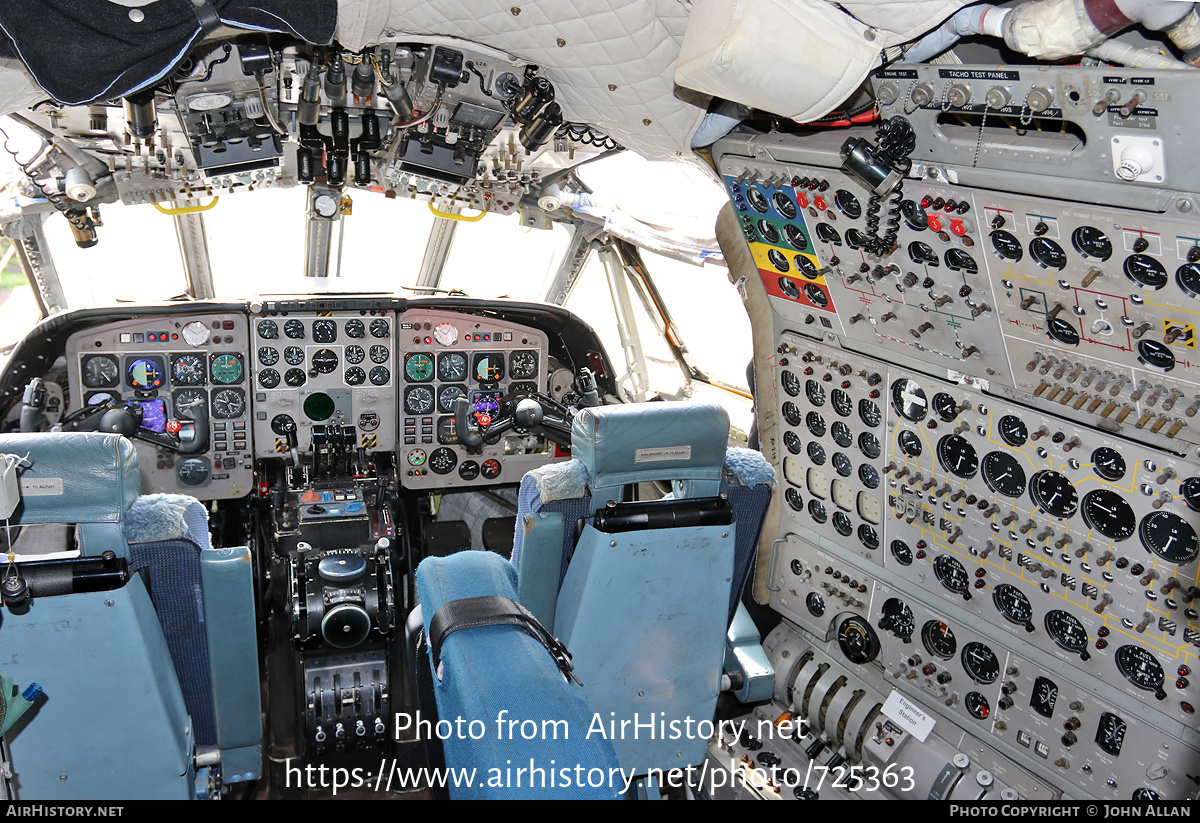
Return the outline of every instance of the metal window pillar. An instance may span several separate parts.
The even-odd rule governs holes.
[[[68,306],[43,228],[43,221],[49,215],[31,215],[23,221],[21,237],[12,238],[19,260],[33,291],[43,318],[67,310]]]
[[[187,279],[188,292],[193,299],[202,300],[214,299],[216,295],[214,286],[203,217],[200,213],[174,215],[174,224]]]
[[[558,268],[544,295],[545,301],[560,306],[565,305],[594,248],[598,248],[601,244],[597,238],[603,233],[598,230],[593,230],[590,224],[574,223],[568,224],[571,228],[572,235]]]
[[[627,369],[617,382],[618,389],[626,393],[628,399],[643,403],[648,397],[649,379],[645,364],[644,355],[626,279],[626,273],[622,260],[610,241],[599,249],[600,258],[604,266],[615,313],[620,342]],[[626,390],[623,385],[628,378],[631,388]]]
[[[430,230],[425,251],[415,284],[416,288],[437,288],[440,282],[445,261],[449,256],[458,227],[458,220],[436,217]],[[440,210],[455,214],[461,213],[462,207],[456,204],[452,204]]]

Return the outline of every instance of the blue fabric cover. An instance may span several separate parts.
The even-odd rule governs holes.
[[[596,732],[586,739],[593,717],[575,684],[567,682],[544,647],[518,627],[506,625],[464,629],[448,635],[441,648],[442,678],[433,682],[439,718],[454,725],[461,716],[464,735],[452,734],[442,741],[448,769],[476,769],[472,786],[447,785],[452,799],[616,799],[625,791],[612,743]],[[416,578],[426,629],[439,608],[448,601],[495,594],[516,600],[516,572],[511,563],[493,552],[467,551],[443,558],[429,557],[418,566]],[[504,720],[535,721],[539,733],[531,740],[523,739],[516,725],[513,735],[498,735],[497,718],[505,711]],[[559,722],[557,741],[549,732],[543,740],[542,721],[567,721],[566,737]],[[466,732],[470,720],[481,720],[485,734],[473,741]],[[592,769],[602,770],[604,782],[600,789],[587,786],[587,777]],[[543,771],[530,787],[530,765]],[[570,785],[562,786],[564,771],[569,772]],[[584,775],[583,788],[576,784],[577,773]],[[518,786],[518,769],[526,769]],[[500,785],[487,785],[490,779],[500,781]]]
[[[23,500],[17,511],[16,522],[24,523],[118,523],[123,521],[126,512],[140,494],[139,461],[132,443],[124,437],[114,434],[49,432],[0,435],[0,452],[28,457],[28,466],[18,471]]]

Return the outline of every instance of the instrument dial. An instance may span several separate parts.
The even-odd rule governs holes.
[[[806,382],[805,387],[806,395],[811,405],[818,407],[824,406],[826,399],[826,394],[824,388],[816,381],[811,379]]]
[[[822,445],[818,442],[814,441],[810,441],[807,447],[807,453],[811,461],[818,466],[823,465],[826,461],[826,454]]]
[[[913,431],[905,429],[900,432],[898,436],[898,444],[902,452],[908,456],[915,458],[920,456],[923,451],[923,445],[920,436]]]
[[[911,548],[902,540],[896,539],[891,542],[890,549],[892,555],[901,565],[908,566],[913,562],[914,557]]]
[[[537,373],[538,360],[536,351],[522,351],[513,351],[509,357],[509,375],[511,379],[527,380],[535,377]]]
[[[411,353],[405,356],[404,363],[405,375],[408,380],[416,382],[426,382],[432,379],[434,372],[434,361],[428,353]]]
[[[370,358],[373,363],[382,364],[387,362],[389,358],[389,351],[387,347],[382,345],[372,345],[369,350],[369,354]]]
[[[795,427],[800,425],[805,421],[798,407],[792,401],[786,401],[782,407],[782,414],[788,424]]]
[[[767,199],[758,189],[751,187],[746,189],[746,199],[750,206],[756,211],[761,214],[765,214],[768,210],[769,206]]]
[[[292,339],[304,339],[306,335],[304,324],[301,320],[295,319],[290,319],[284,323],[284,333],[287,338]]]
[[[1078,345],[1080,341],[1080,335],[1076,327],[1068,321],[1059,317],[1053,317],[1047,324],[1047,334],[1052,338],[1063,345],[1072,346]]]
[[[295,387],[303,386],[306,381],[307,377],[303,369],[295,368],[289,368],[284,375],[284,381],[288,386]]]
[[[119,374],[119,368],[116,360],[108,355],[93,355],[83,360],[82,367],[82,381],[84,386],[88,388],[113,388],[117,385]]]
[[[1046,718],[1052,718],[1059,692],[1059,688],[1055,682],[1043,676],[1039,676],[1034,680],[1030,705],[1033,711]]]
[[[204,385],[206,372],[202,356],[195,354],[184,354],[173,358],[171,366],[172,381],[175,385],[186,386]]]
[[[852,415],[854,410],[853,402],[847,393],[840,389],[833,389],[830,395],[831,405],[840,417],[848,417]]]
[[[1120,453],[1114,449],[1107,447],[1099,447],[1092,454],[1093,469],[1098,476],[1110,481],[1118,481],[1123,478],[1127,470],[1126,464]]]
[[[1200,541],[1195,530],[1188,522],[1178,515],[1171,512],[1159,510],[1150,513],[1143,518],[1138,528],[1139,536],[1145,548],[1161,558],[1177,565],[1188,564],[1200,556]]]
[[[378,386],[386,385],[390,379],[390,372],[388,368],[384,366],[376,366],[369,371],[369,379],[372,384]]]
[[[832,425],[830,431],[833,439],[837,445],[843,448],[849,447],[852,442],[852,435],[848,426],[843,421],[835,421]]]
[[[404,410],[407,415],[418,416],[432,414],[434,407],[434,395],[432,389],[423,385],[407,386],[404,392]]]
[[[1051,639],[1061,648],[1069,652],[1080,655],[1082,661],[1091,658],[1088,649],[1088,632],[1080,621],[1068,612],[1061,610],[1050,610],[1044,618],[1044,626]]]
[[[961,662],[969,677],[975,682],[982,685],[987,685],[996,681],[1000,672],[1000,666],[998,658],[991,648],[981,642],[970,642],[964,645],[960,658]]]
[[[858,438],[858,446],[863,455],[869,459],[877,459],[881,454],[881,444],[874,434],[870,432],[862,432]]]
[[[1024,253],[1020,241],[1012,234],[1004,230],[996,230],[991,233],[990,237],[994,252],[1003,260],[1020,261]]]
[[[1127,723],[1117,715],[1107,712],[1103,712],[1100,718],[1095,739],[1096,744],[1104,751],[1114,756],[1120,755],[1127,729]]]
[[[1110,258],[1113,252],[1113,246],[1107,235],[1099,229],[1086,225],[1078,228],[1072,233],[1072,243],[1077,252],[1086,258],[1093,258],[1104,261]]]
[[[478,462],[473,460],[469,460],[460,464],[458,471],[460,478],[467,481],[471,481],[477,478],[480,472],[480,467]]]
[[[333,372],[339,365],[339,358],[336,352],[328,348],[322,348],[313,353],[311,361],[311,367],[314,372],[321,374],[328,374]]]
[[[838,246],[842,245],[841,235],[837,230],[827,223],[822,222],[817,224],[816,231],[817,236],[822,242]]]
[[[283,356],[286,364],[294,366],[301,365],[304,361],[304,353],[303,349],[297,346],[289,346],[284,349]]]
[[[1123,262],[1123,270],[1127,278],[1139,286],[1153,290],[1158,290],[1164,287],[1168,281],[1168,273],[1160,262],[1155,258],[1142,254],[1132,254]]]
[[[268,340],[273,340],[278,338],[279,334],[279,330],[275,321],[265,319],[258,322],[256,329],[259,337]]]
[[[1137,528],[1136,514],[1131,506],[1119,493],[1106,489],[1097,489],[1089,492],[1083,496],[1080,511],[1082,517],[1088,527],[1117,542],[1126,540],[1133,536]]]
[[[909,606],[898,598],[889,598],[882,606],[882,617],[878,623],[880,629],[890,632],[894,635],[908,642],[915,632],[915,622],[913,614]]]
[[[835,452],[832,457],[832,464],[835,468],[838,474],[843,477],[847,477],[851,475],[853,471],[853,465],[849,458],[842,452]]]
[[[811,518],[818,524],[822,524],[826,522],[829,516],[822,502],[814,499],[809,501],[808,508]]]
[[[380,339],[388,337],[390,330],[390,325],[387,320],[380,318],[371,322],[370,327],[370,332],[372,337]]]
[[[827,430],[825,420],[819,412],[813,411],[809,411],[805,418],[805,424],[812,435],[819,438],[824,436]]]
[[[826,609],[826,605],[823,598],[816,592],[810,592],[806,598],[806,606],[812,615],[817,617],[824,616]]]
[[[137,358],[128,363],[126,370],[127,381],[133,389],[148,389],[161,387],[165,381],[163,365],[158,358]]]
[[[360,366],[352,366],[344,371],[344,382],[348,385],[354,386],[361,385],[366,381],[366,373]]]
[[[1123,645],[1115,653],[1115,661],[1120,672],[1131,684],[1140,689],[1153,692],[1160,699],[1164,699],[1166,695],[1162,687],[1165,680],[1165,674],[1161,665],[1152,653],[1142,647],[1133,645]]]
[[[992,451],[984,457],[982,467],[982,476],[987,486],[993,491],[1010,497],[1017,498],[1024,494],[1026,488],[1027,480],[1025,473],[1020,463],[1010,455],[1004,452]]]
[[[978,471],[979,465],[978,457],[974,448],[966,439],[959,435],[947,435],[940,439],[937,448],[937,453],[939,461],[943,469],[965,479],[973,478]]]
[[[450,382],[458,382],[466,379],[467,369],[467,360],[463,354],[456,352],[449,352],[438,355],[438,375],[440,380]]]
[[[800,454],[803,449],[803,444],[799,437],[794,431],[789,430],[784,432],[783,438],[783,442],[788,451],[792,454]]]
[[[1032,621],[1032,606],[1029,600],[1019,589],[1009,584],[999,584],[993,591],[993,602],[998,611],[1010,622],[1025,627],[1027,631],[1032,632],[1034,628]]]
[[[932,401],[933,409],[944,422],[951,422],[957,418],[958,414],[958,409],[956,401],[949,394],[942,392],[938,392],[933,396]]]
[[[853,530],[853,525],[847,515],[840,511],[835,511],[832,517],[832,521],[836,531],[843,537],[849,537]]]
[[[914,231],[923,231],[928,229],[928,216],[916,201],[907,199],[902,201],[901,206],[901,213],[908,227]]]
[[[214,391],[212,397],[212,409],[214,418],[221,419],[229,419],[239,417],[245,413],[246,405],[244,392],[239,388],[223,388]]]
[[[908,245],[908,253],[912,262],[918,265],[925,265],[935,267],[940,265],[940,259],[936,251],[929,245],[921,241],[914,241]]]
[[[874,489],[879,487],[881,481],[879,473],[874,467],[869,464],[864,463],[859,466],[858,475],[860,480],[867,489]]]
[[[210,356],[210,366],[211,376],[214,383],[225,384],[232,384],[241,382],[243,377],[243,363],[241,354],[224,353]]]
[[[843,653],[850,662],[861,665],[869,663],[877,657],[880,650],[879,640],[874,630],[864,618],[856,615],[852,615],[843,620],[839,625],[837,632],[838,643]]]
[[[1183,497],[1187,505],[1194,510],[1200,510],[1200,477],[1189,477],[1181,483],[1180,493]]]
[[[355,345],[347,346],[344,353],[346,361],[351,364],[359,364],[363,362],[366,355],[365,351],[361,346]]]
[[[880,543],[880,539],[877,531],[871,526],[867,524],[861,524],[857,530],[857,535],[860,542],[865,548],[871,551],[878,550]]]
[[[1028,436],[1027,427],[1021,419],[1012,415],[1006,415],[1001,418],[998,425],[1000,435],[1002,440],[1009,445],[1016,448],[1023,446],[1027,442]]]
[[[979,693],[971,690],[964,698],[964,706],[970,715],[979,720],[985,720],[990,716],[991,710],[990,704],[986,697]]]
[[[489,459],[483,461],[481,465],[481,474],[484,479],[495,479],[499,477],[502,467],[499,461],[495,459]]]
[[[209,341],[210,335],[208,327],[204,322],[198,321],[192,321],[184,326],[182,330],[182,335],[185,342],[190,346],[195,348],[205,344]]]
[[[1067,260],[1066,253],[1058,243],[1048,237],[1037,237],[1030,241],[1029,248],[1030,254],[1037,264],[1043,268],[1061,271],[1066,266]]]
[[[438,395],[438,406],[440,411],[451,415],[454,411],[456,402],[459,398],[466,397],[467,393],[465,387],[460,385],[448,385],[440,388]]]
[[[279,372],[273,368],[264,368],[258,372],[258,383],[262,388],[272,389],[278,386],[281,378]]]
[[[279,361],[280,355],[278,349],[268,346],[258,348],[257,356],[260,364],[266,366],[273,366]]]
[[[957,643],[954,633],[945,623],[931,619],[924,624],[921,635],[923,645],[928,652],[942,659],[952,659],[957,650]]]
[[[796,282],[789,277],[780,277],[778,281],[778,285],[785,296],[796,301],[800,298],[800,291]]]
[[[361,339],[365,337],[365,327],[363,322],[357,319],[353,319],[346,322],[344,329],[347,337],[353,339]]]
[[[1151,340],[1140,340],[1137,344],[1137,358],[1139,362],[1148,367],[1165,372],[1171,371],[1176,366],[1176,359],[1169,347],[1157,341]]]
[[[413,466],[419,466],[424,465],[427,459],[427,453],[422,449],[417,448],[412,450],[408,453],[407,460],[408,463]]]
[[[873,428],[879,425],[882,421],[882,414],[878,405],[869,399],[864,398],[859,401],[859,418],[868,426]]]
[[[447,474],[456,468],[458,458],[455,452],[451,449],[447,447],[440,447],[432,452],[429,457],[429,467],[435,474],[443,475]]]
[[[778,230],[768,220],[761,219],[755,224],[762,239],[766,244],[774,245],[778,244],[780,237]],[[786,266],[786,258],[784,258],[784,263]]]
[[[203,389],[189,388],[176,390],[172,396],[172,404],[175,416],[179,417],[180,413],[193,407],[207,404],[208,400],[207,394]]]
[[[788,220],[793,220],[797,215],[797,208],[795,203],[783,191],[776,191],[772,196],[772,201],[779,214]]]
[[[811,303],[819,308],[824,308],[828,306],[829,299],[826,293],[815,283],[805,284],[804,293],[806,297]],[[815,268],[812,277],[816,276]],[[798,256],[797,260],[804,259]],[[810,262],[809,267],[813,266]]]
[[[939,555],[936,559],[934,564],[935,574],[941,584],[949,591],[963,596],[964,600],[970,599],[970,578],[965,568],[957,559],[949,555]]]
[[[1200,296],[1200,265],[1193,263],[1186,263],[1177,269],[1175,277],[1177,285],[1190,297],[1193,298]]]
[[[497,383],[505,378],[505,357],[500,353],[484,352],[474,354],[472,358],[472,376],[478,383]]]
[[[803,498],[795,488],[789,487],[785,491],[785,499],[789,507],[794,511],[798,512],[803,511]]]
[[[908,378],[901,378],[893,383],[891,389],[892,402],[897,412],[906,419],[916,423],[924,419],[928,412],[928,400],[923,390],[917,382]]]
[[[807,237],[798,225],[789,223],[784,225],[784,238],[788,245],[799,251],[806,251],[809,247],[809,242]]]
[[[313,340],[318,343],[325,344],[329,344],[335,342],[337,338],[337,325],[335,321],[326,319],[314,321],[312,327]]]
[[[1030,482],[1029,490],[1032,501],[1045,512],[1057,518],[1063,519],[1074,515],[1078,508],[1078,494],[1067,477],[1055,471],[1046,470],[1035,473]]]
[[[780,383],[786,394],[793,397],[798,396],[801,390],[800,384],[795,374],[789,371],[783,370],[780,376]]]
[[[969,275],[973,275],[978,273],[978,265],[972,256],[968,253],[961,249],[953,248],[945,252],[944,259],[946,266],[953,271],[961,271]]]

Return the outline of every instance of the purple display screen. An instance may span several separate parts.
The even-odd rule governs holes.
[[[472,411],[478,413],[495,414],[499,409],[500,405],[498,401],[504,394],[499,391],[477,391],[471,393]]]
[[[141,427],[152,431],[161,433],[165,431],[167,420],[166,400],[159,398],[137,402],[142,411],[142,418]]]

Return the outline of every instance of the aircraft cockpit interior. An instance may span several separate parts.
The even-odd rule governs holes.
[[[935,800],[1025,808],[1103,801],[1186,814],[1200,794],[1200,358],[1200,163],[1189,146],[1200,63],[1200,7],[1177,0],[849,0],[91,0],[0,3],[0,800],[21,804],[183,799],[648,799]]]

